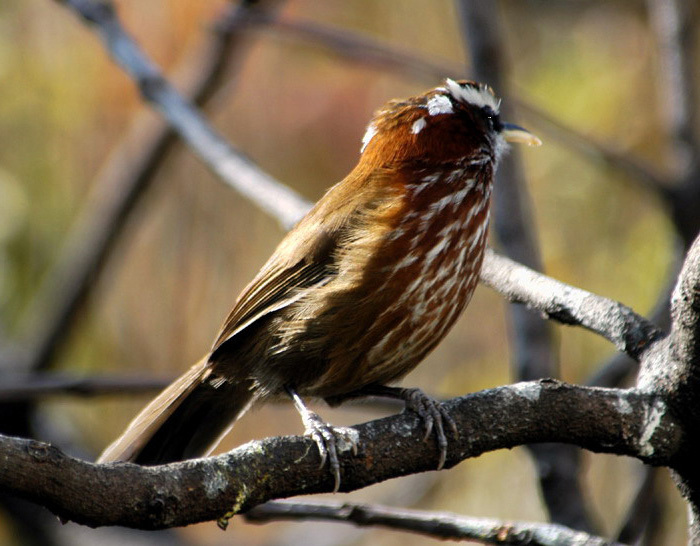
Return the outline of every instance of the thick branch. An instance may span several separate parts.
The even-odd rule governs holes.
[[[700,379],[700,235],[692,245],[686,257],[675,289],[671,300],[672,336],[675,353],[685,369],[678,371],[684,376],[690,376],[694,378],[695,387]]]
[[[247,444],[225,455],[155,467],[142,467],[130,464],[95,465],[66,456],[56,448],[34,441],[0,437],[0,489],[42,504],[64,518],[92,526],[117,525],[148,529],[182,525],[219,518],[225,513],[246,511],[266,500],[333,490],[333,478],[326,468],[318,469],[319,458],[313,441],[299,437],[272,438]],[[569,442],[594,451],[633,456],[651,464],[664,464],[672,457],[679,442],[678,429],[662,400],[650,393],[581,387],[546,380],[496,388],[453,400],[446,405],[463,434],[451,439],[446,466],[450,467],[465,459],[488,451],[536,442]],[[410,412],[355,426],[361,443],[357,457],[345,452],[341,458],[342,489],[347,492],[395,477],[434,469],[438,459],[438,445],[423,441],[419,418]]]
[[[677,484],[681,492],[689,503],[690,511],[690,535],[692,544],[700,546],[700,470],[697,464],[697,444],[695,433],[700,427],[700,415],[696,410],[700,396],[700,235],[692,244],[685,259],[671,302],[671,312],[672,326],[670,335],[654,345],[642,361],[638,384],[641,388],[663,394],[670,407],[682,420],[686,434],[677,456],[671,464]]]
[[[301,502],[273,501],[256,507],[246,513],[246,520],[258,523],[282,520],[307,520],[334,521],[350,523],[360,526],[379,526],[422,534],[435,538],[462,540],[469,539],[485,544],[501,544],[539,546],[614,546],[619,544],[559,525],[531,522],[518,522],[481,518],[467,517],[452,513],[403,509],[374,505],[334,502]]]
[[[663,335],[653,324],[627,307],[617,302],[568,285],[536,272],[488,249],[481,274],[482,281],[512,302],[522,303],[540,312],[547,317],[568,325],[577,325],[588,329],[611,341],[621,351],[638,360],[653,341],[657,340]]]

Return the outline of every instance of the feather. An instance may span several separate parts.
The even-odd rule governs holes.
[[[157,397],[146,406],[130,423],[124,433],[105,449],[96,462],[103,463],[118,461],[131,461],[137,457],[140,452],[153,435],[173,413],[184,399],[199,385],[209,372],[208,363],[208,357],[205,357],[169,386]]]

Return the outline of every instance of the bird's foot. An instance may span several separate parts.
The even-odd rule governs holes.
[[[354,429],[347,427],[336,427],[326,422],[315,412],[309,410],[301,416],[305,427],[305,435],[313,439],[318,448],[321,459],[320,468],[324,466],[327,459],[330,470],[334,477],[334,493],[338,491],[340,486],[340,468],[338,456],[338,451],[352,451],[353,455],[357,455],[358,435]]]
[[[352,451],[354,455],[357,455],[359,436],[356,430],[348,427],[336,427],[326,422],[317,414],[306,407],[301,398],[294,389],[287,387],[286,389],[302,419],[305,429],[305,435],[313,439],[318,448],[321,459],[319,469],[325,465],[326,460],[330,461],[329,466],[334,478],[334,493],[338,491],[340,486],[340,468],[338,456],[338,451]]]
[[[400,389],[407,408],[417,413],[423,422],[425,431],[423,441],[427,440],[434,428],[440,453],[437,470],[441,470],[445,464],[447,453],[448,442],[445,433],[445,425],[449,426],[455,437],[459,435],[455,421],[450,415],[442,403],[425,394],[423,391],[417,388],[412,388],[408,389]]]

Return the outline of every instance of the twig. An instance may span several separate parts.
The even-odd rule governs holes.
[[[437,62],[424,58],[416,53],[397,48],[356,32],[350,32],[314,22],[287,18],[273,18],[265,14],[257,13],[241,24],[241,28],[260,29],[268,34],[275,33],[322,46],[346,60],[383,70],[387,70],[427,80],[433,83],[447,76],[461,77],[465,70],[461,65],[445,61]],[[531,120],[532,125],[557,141],[582,154],[604,162],[625,174],[634,182],[639,184],[665,198],[669,183],[665,177],[655,171],[653,167],[615,149],[611,145],[600,142],[567,125],[526,101],[512,95],[508,100],[520,112]]]
[[[23,376],[19,379],[3,378],[3,383],[0,387],[0,403],[28,402],[41,398],[53,396],[69,396],[90,397],[110,395],[139,394],[159,391],[171,384],[174,378],[114,376],[92,376],[80,377],[57,373],[46,372],[27,376]],[[357,403],[347,402],[341,408],[348,410],[364,411],[370,409],[379,411],[398,412],[404,408],[404,402],[387,398],[369,397]],[[281,398],[273,403],[286,404],[291,404],[287,398]]]
[[[695,50],[697,34],[697,16],[700,12],[696,2],[685,0],[648,0],[648,6],[652,27],[656,34],[660,55],[660,77],[654,79],[660,83],[661,104],[670,136],[670,145],[675,178],[671,187],[671,204],[673,221],[681,237],[685,250],[689,247],[700,229],[700,215],[696,214],[700,207],[700,143],[696,132],[698,113],[695,73]]]
[[[614,344],[617,348],[636,360],[640,359],[646,349],[663,335],[661,331],[646,319],[620,303],[566,284],[536,272],[488,249],[481,274],[481,281],[514,303],[522,303],[546,316],[563,324],[582,326],[602,336]]]
[[[695,2],[686,0],[648,0],[648,7],[652,27],[656,34],[661,62],[661,77],[656,80],[660,82],[663,109],[670,133],[677,173],[687,173],[689,169],[695,168],[700,154],[700,144],[696,135],[697,105],[694,76],[696,71],[694,62],[696,15],[699,11]]]
[[[241,28],[260,29],[268,34],[289,37],[325,47],[345,60],[380,69],[393,71],[434,82],[449,76],[458,77],[463,71],[459,64],[433,61],[418,54],[390,46],[365,35],[309,21],[285,18],[273,18],[261,12],[242,23]]]
[[[516,98],[511,100],[516,106],[519,113],[532,122],[538,129],[543,131],[550,137],[551,141],[574,150],[595,161],[602,162],[624,174],[633,182],[658,195],[667,203],[670,199],[672,180],[667,176],[657,172],[657,168],[627,154],[615,149],[612,144],[600,142],[576,129],[567,125],[527,102]]]
[[[598,366],[596,370],[585,384],[590,386],[607,387],[623,387],[626,380],[638,371],[638,362],[624,353],[616,353],[603,364]],[[663,332],[668,332],[671,326],[670,311],[670,298],[678,276],[678,269],[674,266],[672,276],[672,282],[667,283],[667,287],[663,289],[651,314],[648,321]]]
[[[306,520],[337,521],[351,523],[360,526],[379,526],[422,534],[435,538],[463,540],[468,539],[477,541],[484,544],[503,544],[537,546],[612,546],[620,544],[581,532],[574,531],[561,525],[530,522],[523,522],[467,517],[452,513],[390,508],[385,506],[334,502],[303,502],[273,501],[255,507],[244,515],[247,520],[256,523],[283,520]]]
[[[109,2],[96,3],[89,0],[55,0],[72,9],[96,30],[116,63],[124,69],[136,82],[143,97],[152,104],[167,120],[170,125],[212,171],[222,180],[276,219],[286,229],[290,228],[308,211],[310,204],[298,194],[266,173],[227,142],[207,123],[192,104],[183,98],[163,76],[157,66],[147,57],[124,29],[117,16],[113,5]]]
[[[74,377],[56,374],[44,374],[37,376],[31,376],[18,380],[14,380],[4,377],[3,382],[0,386],[0,402],[11,402],[32,400],[42,397],[59,395],[86,396],[99,396],[116,394],[150,392],[161,390],[171,383],[172,378],[138,377]]]
[[[25,370],[41,370],[47,367],[61,341],[67,337],[67,333],[90,288],[99,274],[133,210],[161,166],[174,140],[174,133],[165,122],[142,112],[133,122],[126,136],[109,157],[92,185],[93,190],[80,216],[69,233],[58,259],[47,274],[25,312],[24,324],[26,353],[21,368]],[[199,104],[205,104],[221,83],[226,67],[235,53],[241,50],[234,30],[241,20],[249,16],[252,2],[243,2],[239,7],[231,6],[218,23],[204,51],[179,69],[180,83],[189,97]]]
[[[319,468],[319,455],[312,440],[300,437],[281,437],[252,442],[223,455],[153,467],[123,463],[96,465],[68,457],[55,448],[39,442],[0,436],[0,489],[46,506],[60,516],[87,525],[119,525],[148,529],[176,526],[223,517],[227,518],[274,498],[332,491],[334,479],[327,468]],[[445,403],[460,430],[470,431],[451,440],[446,464],[448,468],[469,457],[489,451],[535,442],[568,442],[596,451],[637,457],[649,464],[669,464],[682,442],[681,424],[658,395],[634,390],[593,389],[544,380],[489,389]],[[347,450],[341,458],[342,491],[354,490],[395,477],[434,469],[439,453],[437,443],[423,442],[419,417],[409,412],[355,426],[361,446],[356,457]]]

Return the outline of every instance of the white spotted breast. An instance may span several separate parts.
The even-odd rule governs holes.
[[[366,370],[372,382],[382,383],[394,380],[410,371],[447,333],[469,301],[478,282],[488,229],[491,176],[490,169],[454,168],[425,174],[418,183],[409,185],[406,199],[408,212],[387,236],[383,252],[388,258],[383,268],[384,284],[380,289],[394,296],[367,331],[366,336],[374,342],[367,356]]]

